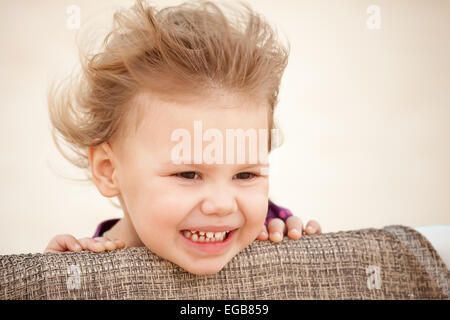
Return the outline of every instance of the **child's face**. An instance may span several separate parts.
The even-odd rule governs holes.
[[[258,101],[246,99],[242,96],[216,93],[200,98],[176,102],[143,94],[138,97],[145,106],[141,124],[136,134],[126,138],[120,149],[120,159],[116,174],[121,195],[132,223],[139,238],[152,252],[178,265],[189,272],[197,274],[208,274],[218,272],[236,255],[256,239],[264,223],[268,208],[268,176],[249,177],[245,172],[260,174],[262,168],[268,168],[258,157],[258,164],[249,164],[249,144],[246,138],[245,164],[240,164],[235,160],[233,164],[201,164],[194,165],[184,164],[174,164],[171,158],[171,149],[181,141],[171,141],[171,136],[174,130],[182,128],[190,132],[192,161],[194,152],[194,121],[202,121],[202,134],[209,128],[217,128],[223,135],[224,163],[226,159],[226,129],[241,129],[268,130],[267,106]],[[183,230],[196,230],[209,226],[225,226],[234,231],[221,250],[211,249],[213,244],[194,243],[183,236]],[[203,142],[203,152],[212,140]],[[176,176],[175,174],[183,172],[195,172]]]

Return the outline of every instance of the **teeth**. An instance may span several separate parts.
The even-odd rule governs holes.
[[[183,233],[185,237],[192,240],[192,241],[201,242],[212,242],[223,241],[225,237],[229,232],[208,232],[200,231],[184,230]]]

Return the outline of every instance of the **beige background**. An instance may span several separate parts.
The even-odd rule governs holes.
[[[284,145],[274,153],[273,175],[271,179],[271,197],[277,203],[289,208],[304,220],[315,219],[320,222],[325,232],[399,224],[414,226],[437,224],[450,224],[450,30],[450,0],[324,1],[253,0],[248,2],[271,21],[291,42],[292,52],[282,85],[280,102],[277,116],[286,137]],[[51,140],[46,102],[46,91],[51,79],[61,79],[77,66],[78,60],[75,42],[77,31],[66,26],[69,15],[66,11],[71,4],[80,7],[82,27],[97,28],[98,33],[106,32],[115,8],[130,6],[134,1],[21,0],[17,1],[2,1],[0,5],[0,93],[1,97],[0,138],[0,254],[41,252],[55,234],[69,233],[77,237],[91,236],[100,220],[122,216],[94,187],[64,179],[60,175],[76,178],[82,177],[80,171],[71,167],[58,153]],[[377,5],[381,11],[380,29],[369,29],[367,23],[370,17],[366,9],[371,5]],[[181,1],[155,1],[158,5],[179,3]]]

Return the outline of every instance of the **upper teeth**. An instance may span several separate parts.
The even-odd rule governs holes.
[[[199,231],[189,230],[185,230],[184,233],[185,237],[189,238],[195,241],[200,240],[198,241],[211,240],[217,240],[221,241],[223,240],[225,236],[229,231],[217,232],[209,232]]]
[[[197,231],[193,231],[189,230],[190,233],[193,234],[199,232],[197,233],[201,236],[205,236],[209,238],[218,238],[225,235],[226,232],[228,232],[229,231],[218,232],[211,232]]]

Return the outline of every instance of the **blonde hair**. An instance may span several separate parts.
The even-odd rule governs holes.
[[[88,147],[99,145],[117,135],[122,136],[129,132],[129,116],[133,99],[138,92],[146,88],[155,92],[176,94],[201,92],[209,88],[219,88],[264,97],[269,104],[269,130],[276,127],[273,117],[273,111],[278,102],[278,95],[281,78],[288,61],[290,46],[283,46],[279,41],[276,34],[267,22],[246,4],[241,2],[242,10],[230,10],[231,18],[215,3],[204,1],[195,1],[159,10],[146,4],[144,0],[138,0],[131,9],[115,12],[113,20],[113,27],[104,40],[100,51],[90,56],[80,51],[81,72],[77,76],[68,78],[68,82],[50,86],[48,97],[49,114],[52,126],[52,136],[56,146],[63,156],[74,165],[85,170],[88,180],[92,181],[88,156]],[[58,134],[77,155],[72,158],[63,151],[58,140]]]

